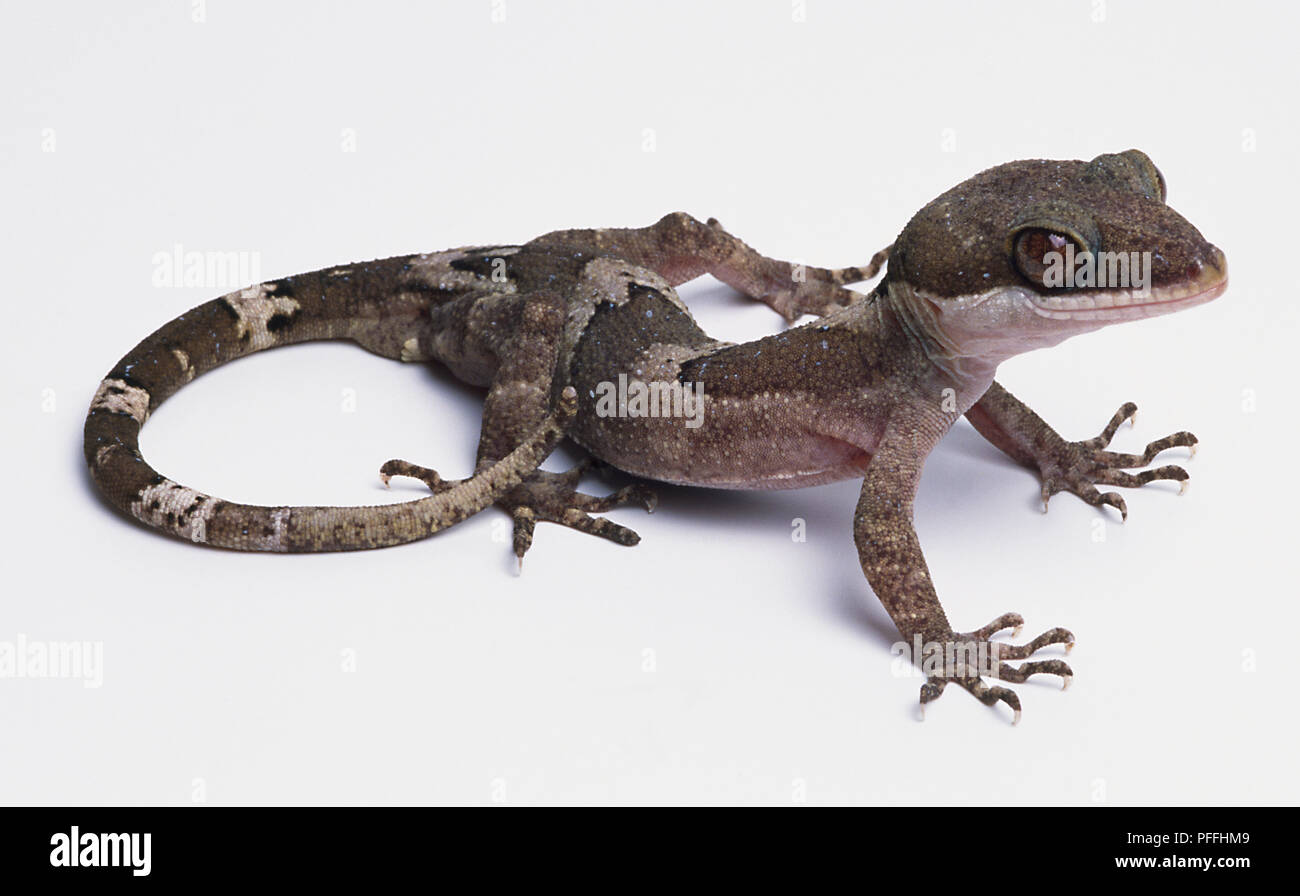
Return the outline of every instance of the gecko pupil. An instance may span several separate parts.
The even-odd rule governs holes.
[[[1042,285],[1044,281],[1044,273],[1053,260],[1052,256],[1065,253],[1068,245],[1075,242],[1070,236],[1038,227],[1023,231],[1016,239],[1014,253],[1015,264],[1022,274],[1035,283]],[[1076,243],[1075,253],[1082,251]]]

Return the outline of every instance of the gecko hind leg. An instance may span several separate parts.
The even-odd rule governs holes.
[[[566,294],[554,288],[522,295],[515,306],[511,339],[499,353],[501,358],[485,400],[476,466],[479,470],[495,465],[508,454],[551,413],[556,366],[569,308]],[[654,495],[642,485],[631,485],[602,498],[577,491],[582,474],[594,464],[590,458],[561,474],[535,469],[520,477],[519,484],[497,498],[496,503],[510,514],[513,522],[513,549],[522,567],[523,556],[531,546],[537,521],[554,523],[625,545],[639,543],[638,533],[610,521],[590,515],[635,502],[651,511],[655,505]],[[435,494],[448,486],[435,471],[399,459],[386,462],[379,473],[386,483],[394,474],[421,479]],[[562,394],[572,393],[572,386],[565,386]]]
[[[767,304],[791,323],[807,313],[821,316],[864,299],[866,294],[846,288],[850,284],[872,279],[882,270],[892,247],[877,252],[865,266],[830,269],[788,262],[763,255],[726,230],[715,217],[704,222],[684,212],[675,212],[644,228],[559,231],[542,236],[528,245],[552,251],[598,250],[656,271],[675,287],[708,273],[750,298]]]
[[[653,513],[658,499],[652,490],[638,483],[626,486],[601,498],[578,491],[577,487],[582,475],[596,465],[590,457],[564,472],[535,471],[497,502],[513,517],[513,549],[520,562],[532,544],[535,526],[538,521],[555,523],[627,546],[636,545],[641,538],[635,531],[592,514],[604,512],[620,506],[636,504]],[[380,476],[386,485],[393,475],[421,479],[435,494],[456,484],[442,479],[436,471],[401,460],[390,460],[381,467]]]
[[[879,273],[889,256],[892,246],[879,250],[865,266],[829,269],[788,262],[764,256],[727,231],[716,218],[711,218],[702,226],[708,230],[708,237],[699,239],[700,252],[709,272],[723,282],[775,310],[790,323],[807,314],[823,316],[865,298],[864,294],[846,288],[847,284],[856,283],[871,279]],[[699,221],[683,220],[688,216],[672,216],[659,224],[673,229],[699,227]]]
[[[876,252],[865,266],[828,269],[783,261],[762,255],[728,232],[716,218],[710,218],[705,225],[714,236],[708,256],[710,272],[717,278],[776,311],[790,323],[805,315],[823,316],[865,298],[864,294],[845,288],[850,284],[872,279],[879,273],[888,259],[892,245]]]

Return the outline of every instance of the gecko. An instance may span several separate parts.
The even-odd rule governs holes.
[[[921,665],[920,712],[954,682],[989,707],[1005,703],[1019,722],[1022,704],[1011,685],[1043,673],[1069,684],[1074,673],[1060,657],[1030,659],[1049,646],[1073,647],[1074,635],[1058,626],[1020,645],[993,636],[1021,632],[1023,616],[1007,612],[980,628],[959,633],[947,619],[915,531],[913,507],[925,459],[962,415],[993,445],[1040,476],[1043,506],[1060,491],[1128,517],[1124,498],[1097,486],[1137,487],[1161,479],[1187,484],[1188,472],[1174,464],[1144,470],[1167,448],[1196,448],[1196,436],[1182,431],[1150,443],[1141,454],[1114,453],[1107,445],[1137,406],[1124,403],[1096,438],[1068,441],[994,379],[1005,359],[1105,326],[1198,306],[1227,289],[1226,256],[1166,202],[1167,182],[1146,153],[1130,150],[1085,160],[1022,160],[999,165],[974,176],[926,204],[867,265],[830,270],[765,257],[712,220],[673,212],[647,228],[555,230],[523,244],[467,247],[339,266],[253,285],[200,305],[152,333],[111,369],[92,399],[83,435],[90,478],[110,505],[149,527],[202,544],[243,551],[314,552],[378,548],[422,539],[495,504],[510,514],[514,551],[521,564],[539,522],[561,525],[623,545],[637,544],[638,533],[599,514],[623,505],[656,506],[646,480],[721,489],[791,489],[846,479],[862,480],[851,529],[864,576]],[[386,358],[442,364],[459,379],[486,390],[475,467],[466,479],[445,480],[433,469],[395,458],[382,465],[379,475],[415,477],[430,490],[419,500],[365,507],[257,506],[224,501],[156,473],[139,451],[139,430],[158,405],[197,375],[255,351],[324,338],[350,340]],[[771,307],[792,325],[777,334],[739,344],[713,339],[698,325],[674,288],[706,274]],[[634,483],[602,497],[579,491],[581,475],[599,463],[632,475]],[[582,462],[563,473],[539,467],[565,437],[584,451]],[[865,292],[848,288],[874,279],[877,285]]]

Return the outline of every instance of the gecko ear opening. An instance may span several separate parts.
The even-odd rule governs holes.
[[[1074,257],[1086,252],[1095,254],[1099,249],[1099,232],[1091,216],[1078,206],[1061,200],[1048,200],[1027,206],[1008,231],[1008,251],[1015,268],[1027,279],[1037,286],[1046,286],[1045,273],[1061,259],[1054,259],[1051,254],[1063,255],[1072,244]]]

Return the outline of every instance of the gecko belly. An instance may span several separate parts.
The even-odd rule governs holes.
[[[819,447],[823,450],[796,456],[785,456],[759,447],[745,456],[753,459],[740,476],[734,469],[717,470],[693,466],[676,479],[661,475],[650,477],[675,484],[730,489],[779,490],[809,487],[846,479],[861,478],[865,473],[871,455],[853,445],[835,440],[826,440],[815,445],[804,444],[803,448]]]
[[[875,439],[865,433],[851,441],[842,437],[809,431],[803,413],[741,418],[710,401],[698,421],[675,418],[608,418],[579,414],[579,423],[569,435],[603,461],[638,476],[674,484],[735,489],[789,489],[807,487],[864,475]]]

